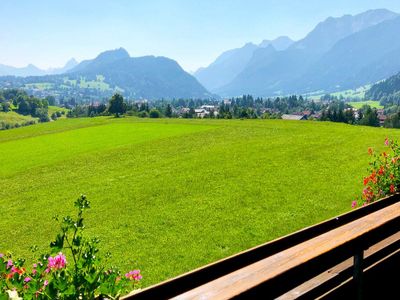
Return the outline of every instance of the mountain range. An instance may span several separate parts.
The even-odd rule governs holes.
[[[400,32],[400,18],[398,14],[385,9],[368,10],[355,16],[347,15],[337,18],[330,17],[316,26],[305,38],[289,44],[286,48],[277,49],[274,44],[246,46],[225,52],[206,68],[201,69],[194,73],[197,79],[211,91],[223,96],[234,96],[244,94],[251,94],[259,96],[267,96],[292,93],[305,93],[319,91],[327,92],[357,87],[368,83],[372,83],[387,77],[400,70],[400,62],[397,58],[400,53],[399,41],[394,37]],[[209,82],[215,76],[219,79]],[[235,53],[227,57],[226,53]],[[226,59],[221,64],[221,57]],[[225,72],[229,75],[224,76]]]
[[[223,53],[211,64],[207,67],[198,69],[193,75],[209,90],[216,90],[232,81],[244,69],[251,59],[254,53],[258,49],[272,47],[277,50],[286,50],[293,42],[289,37],[283,36],[277,38],[274,40],[264,40],[258,45],[252,43],[248,43],[240,48],[229,50]]]
[[[20,76],[24,77],[31,76],[38,76],[56,74],[62,74],[75,67],[78,63],[73,57],[63,67],[59,68],[52,68],[45,70],[41,69],[37,67],[32,64],[27,65],[29,66],[19,68],[0,64],[0,76]]]
[[[302,39],[295,41],[286,36],[265,40],[258,44],[247,43],[243,47],[225,51],[208,66],[197,70],[193,76],[183,70],[176,61],[165,57],[146,56],[140,57],[131,57],[125,49],[121,48],[101,53],[95,58],[78,63],[72,59],[61,69],[41,70],[30,64],[23,69],[0,65],[0,75],[28,76],[24,77],[0,77],[0,87],[5,86],[29,87],[35,92],[41,89],[66,97],[79,97],[90,94],[92,98],[107,97],[116,90],[131,98],[207,98],[221,96],[225,97],[249,94],[256,96],[271,96],[292,94],[325,93],[354,88],[368,84],[372,84],[400,72],[400,40],[398,36],[400,29],[400,15],[385,9],[374,9],[355,15],[345,15],[341,17],[330,17],[320,23]]]
[[[85,60],[78,64],[70,67],[61,74],[23,77],[8,76],[0,77],[0,87],[11,87],[26,88],[32,93],[39,96],[54,95],[60,98],[80,98],[87,101],[94,101],[111,96],[114,92],[118,91],[127,97],[135,99],[188,98],[206,98],[217,97],[210,93],[191,75],[183,70],[176,61],[165,57],[146,56],[142,57],[131,57],[124,48],[101,52],[95,59]]]
[[[101,75],[105,77],[105,81],[112,86],[117,87],[123,90],[125,95],[136,98],[148,98],[152,99],[157,98],[208,98],[212,96],[193,76],[183,70],[176,61],[165,57],[146,56],[142,57],[130,57],[127,51],[120,47],[119,49],[103,52],[94,59],[83,61],[75,67],[67,72],[66,74],[94,80],[96,76]]]

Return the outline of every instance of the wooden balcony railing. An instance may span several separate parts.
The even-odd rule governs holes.
[[[234,299],[261,299],[328,298],[344,297],[352,299],[368,298],[372,287],[365,277],[366,272],[373,274],[368,270],[377,270],[383,266],[387,268],[396,266],[398,272],[396,276],[400,278],[400,195],[394,195],[363,208],[358,209],[321,223],[219,261],[125,297],[125,299]],[[384,268],[375,279],[375,283],[381,282],[386,273]],[[393,297],[400,299],[400,293]],[[387,295],[394,292],[386,290]],[[384,287],[376,285],[376,289]]]

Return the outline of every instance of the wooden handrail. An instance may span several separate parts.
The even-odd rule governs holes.
[[[345,282],[349,282],[352,278],[353,272],[353,258],[350,258],[316,276],[298,286],[293,289],[288,291],[277,298],[277,300],[290,300],[299,298],[314,299],[337,287]],[[371,268],[382,260],[390,256],[397,251],[400,251],[400,231],[395,234],[379,242],[365,251],[364,269]]]
[[[129,295],[126,299],[164,299],[176,297],[180,299],[194,299],[201,296],[202,299],[215,298],[231,298],[236,296],[262,292],[272,296],[278,296],[288,291],[292,288],[345,260],[355,254],[355,249],[359,252],[399,231],[400,223],[400,208],[399,195],[394,195],[363,208],[355,210],[321,223],[214,263],[146,289],[133,295]],[[312,247],[314,251],[307,251],[307,247]]]
[[[355,252],[362,251],[369,246],[365,239],[367,237],[372,236],[376,229],[385,227],[394,223],[400,224],[400,202],[361,218],[357,220],[311,239],[293,247],[238,270],[176,297],[175,299],[231,299],[240,295],[243,295],[267,282],[272,280],[298,267],[303,266],[315,259],[329,253],[334,254],[337,249],[353,244]],[[350,252],[349,256],[354,255],[354,252]]]

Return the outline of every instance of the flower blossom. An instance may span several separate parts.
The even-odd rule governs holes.
[[[7,266],[7,269],[13,266],[13,264],[12,260],[8,260],[7,264],[6,268]]]
[[[51,257],[51,255],[48,259],[48,263],[46,271],[47,273],[50,272],[51,269],[61,269],[65,267],[67,262],[66,259],[65,255],[64,255],[60,252],[59,254],[54,257]]]
[[[140,275],[140,270],[135,270],[131,271],[125,274],[125,277],[130,280],[138,281],[142,279],[142,275]]]
[[[384,173],[384,167],[382,166],[380,166],[380,168],[378,172],[379,175],[383,175]]]

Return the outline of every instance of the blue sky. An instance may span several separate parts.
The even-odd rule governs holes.
[[[400,13],[400,0],[226,0],[85,0],[0,0],[0,63],[15,66],[24,66],[31,63],[43,68],[62,66],[72,56],[78,60],[92,58],[104,50],[124,47],[132,56],[155,55],[166,56],[177,60],[184,69],[190,71],[209,64],[223,51],[241,46],[247,42],[259,43],[264,39],[272,39],[280,35],[287,35],[294,39],[301,39],[319,22],[330,16],[338,17],[344,14],[356,14],[372,8],[386,8]]]

